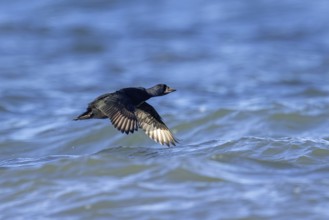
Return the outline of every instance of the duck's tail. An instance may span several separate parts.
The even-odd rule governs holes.
[[[89,119],[93,118],[93,113],[91,109],[87,109],[87,111],[80,115],[76,118],[72,119],[75,120],[80,120]]]

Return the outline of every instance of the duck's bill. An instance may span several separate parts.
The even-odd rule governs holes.
[[[169,87],[168,86],[164,92],[165,94],[170,93],[175,91],[177,90]]]

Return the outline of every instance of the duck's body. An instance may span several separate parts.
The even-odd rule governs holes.
[[[175,90],[163,84],[159,84],[148,89],[142,88],[125,88],[112,93],[108,93],[100,96],[90,103],[87,108],[87,111],[80,115],[74,120],[91,119],[100,119],[109,118],[114,126],[116,128],[122,132],[128,134],[138,130],[138,128],[142,128],[149,137],[160,144],[169,146],[174,145],[177,141],[154,108],[145,101],[152,97],[165,95],[174,91]]]

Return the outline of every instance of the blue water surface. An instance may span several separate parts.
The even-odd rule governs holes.
[[[44,0],[16,1],[0,0],[0,33],[0,219],[328,219],[329,185],[329,25],[328,20],[329,2],[325,0],[310,1],[302,0],[275,1],[271,0],[228,1],[174,0],[120,0]],[[151,141],[142,131],[128,136],[119,132],[106,120],[72,121],[75,117],[84,111],[88,103],[101,94],[132,86],[150,87],[159,83],[165,83],[178,90],[173,94],[149,100],[180,142],[176,147],[168,148]]]

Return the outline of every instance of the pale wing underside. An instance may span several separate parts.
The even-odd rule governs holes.
[[[152,106],[145,102],[144,103],[137,107],[135,111],[135,114],[138,120],[140,126],[150,138],[160,144],[170,146],[170,145],[174,145],[174,147],[177,142],[177,141],[171,132],[162,120],[158,113],[156,111]]]

